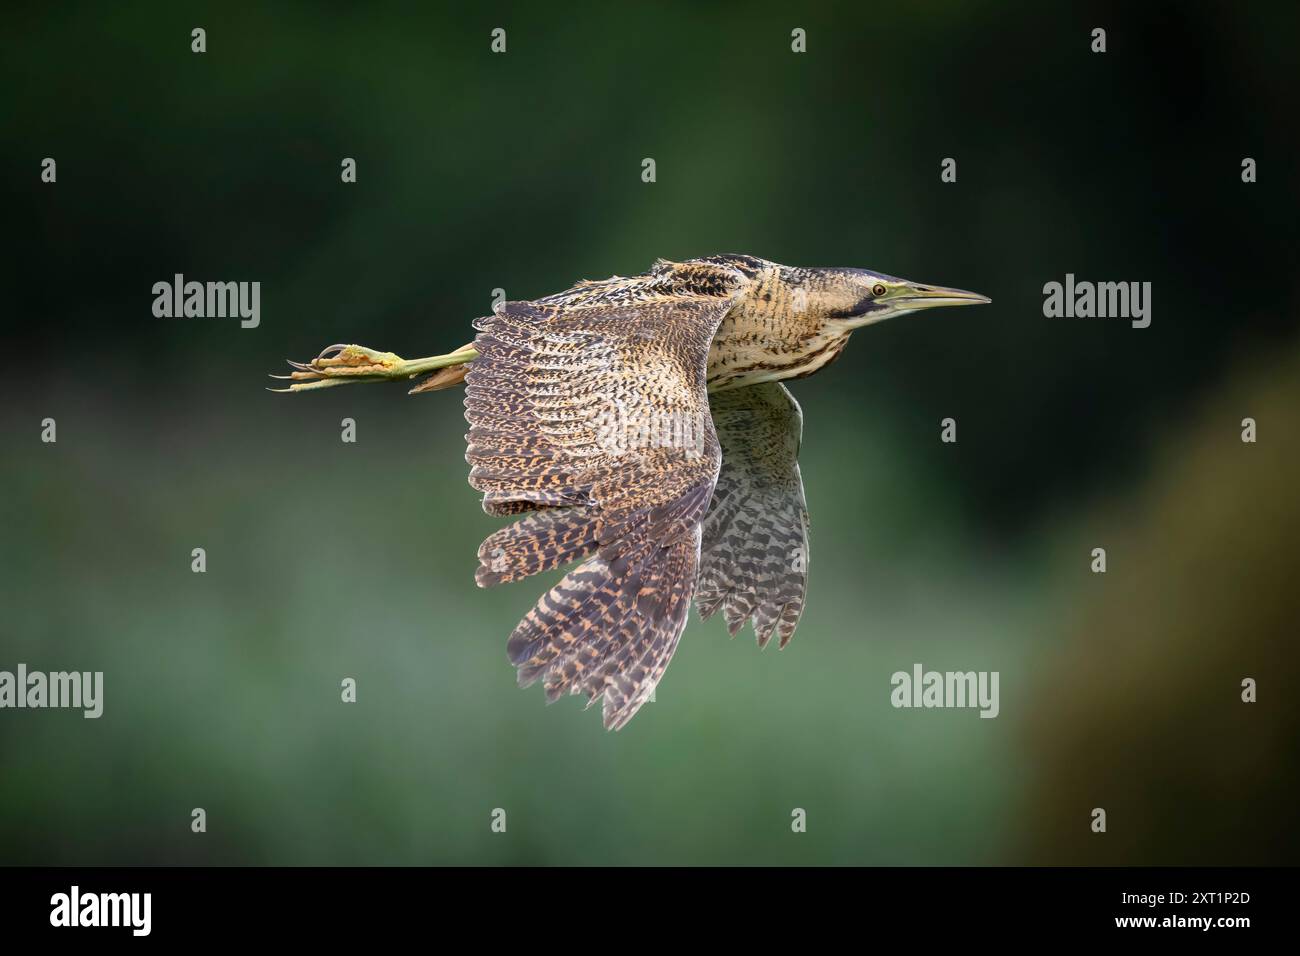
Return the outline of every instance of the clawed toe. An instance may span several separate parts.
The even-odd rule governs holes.
[[[464,379],[464,366],[478,356],[471,343],[449,354],[408,361],[392,352],[382,352],[353,344],[334,344],[321,351],[316,358],[307,363],[286,360],[292,370],[290,374],[270,377],[293,382],[288,388],[273,391],[299,392],[355,382],[409,380],[430,372],[435,373],[411,391],[432,391],[458,384]]]
[[[280,391],[300,391],[357,381],[382,380],[402,377],[405,361],[393,353],[376,351],[359,345],[335,344],[321,351],[316,358],[307,363],[286,360],[293,371],[289,374],[270,377],[295,382],[287,388]]]

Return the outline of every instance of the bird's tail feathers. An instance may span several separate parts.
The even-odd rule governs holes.
[[[688,534],[667,545],[647,542],[617,557],[593,556],[572,571],[539,600],[511,635],[507,648],[511,662],[517,667],[520,687],[542,679],[550,702],[565,694],[586,694],[589,706],[603,698],[603,720],[607,729],[621,729],[650,697],[667,666],[686,623],[696,574],[698,538]]]
[[[408,394],[413,394],[443,390],[463,384],[471,362],[464,362],[459,364],[444,367],[435,370],[419,381],[413,388],[409,389]],[[473,343],[469,343],[449,354],[456,355],[474,349]]]
[[[413,394],[443,390],[463,384],[468,368],[469,362],[436,370],[428,375],[407,392]]]
[[[478,551],[479,566],[476,572],[476,581],[481,588],[516,580],[561,566],[590,555],[598,546],[596,527],[588,508],[563,508],[534,512],[485,538]]]

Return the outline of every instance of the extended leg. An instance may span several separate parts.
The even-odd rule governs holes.
[[[390,352],[380,352],[361,345],[331,345],[309,363],[288,362],[295,370],[288,375],[270,377],[293,381],[288,387],[270,390],[278,392],[299,392],[353,383],[409,380],[426,373],[436,373],[415,387],[410,392],[430,391],[456,384],[463,379],[463,367],[479,355],[470,343],[447,355],[408,360]]]

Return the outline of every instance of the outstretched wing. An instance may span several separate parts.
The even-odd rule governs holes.
[[[700,573],[696,601],[702,618],[706,619],[721,608],[732,636],[751,618],[760,648],[776,633],[782,648],[792,636],[804,607],[808,562],[808,516],[797,458],[801,441],[802,418],[799,406],[781,383],[766,383],[723,391],[712,396],[713,420],[722,450],[722,464],[710,508],[704,522]]]
[[[569,292],[534,302],[514,302],[476,323],[478,356],[467,372],[465,398],[470,485],[483,492],[485,511],[526,516],[486,539],[479,550],[478,584],[488,586],[583,560],[538,602],[509,637],[508,652],[522,687],[542,678],[549,701],[567,692],[602,700],[605,727],[623,727],[650,695],[667,666],[684,627],[698,572],[701,525],[719,471],[720,453],[705,390],[706,361],[711,339],[744,280],[737,271],[699,265],[700,282],[684,282],[681,269],[665,263],[647,276],[582,284]]]

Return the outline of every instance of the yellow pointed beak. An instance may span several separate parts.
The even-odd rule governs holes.
[[[910,284],[895,297],[892,304],[898,309],[916,310],[941,307],[983,304],[991,303],[991,299],[981,294],[955,288]]]

